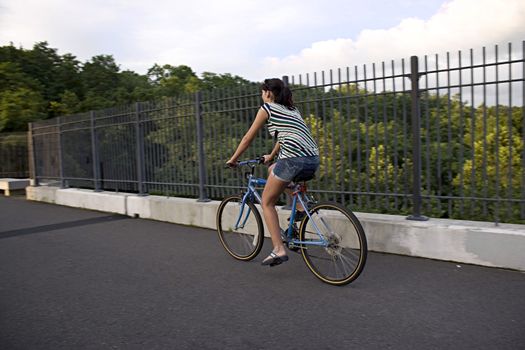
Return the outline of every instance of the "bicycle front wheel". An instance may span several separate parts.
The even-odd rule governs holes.
[[[234,195],[224,199],[219,206],[217,213],[216,221],[219,238],[222,245],[230,255],[239,260],[248,261],[254,258],[260,251],[263,245],[264,229],[261,217],[257,209],[253,203],[249,202],[242,204],[242,197],[238,195]]]
[[[363,270],[367,256],[367,243],[365,234],[361,224],[355,215],[339,204],[326,202],[317,204],[309,210],[311,218],[307,216],[303,219],[300,228],[300,240],[312,244],[304,244],[301,251],[305,262],[313,274],[324,282],[334,285],[345,285],[356,279]]]

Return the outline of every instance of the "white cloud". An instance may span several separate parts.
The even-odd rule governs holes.
[[[80,2],[65,3],[60,0],[38,1],[23,1],[9,2],[0,15],[0,39],[2,43],[13,42],[16,46],[20,45],[26,48],[31,48],[34,43],[41,41],[48,41],[51,47],[59,48],[62,53],[68,52],[78,56],[84,60],[99,54],[110,54],[116,40],[125,40],[125,34],[115,33],[112,28],[125,26],[124,11],[119,6],[105,7],[102,1]]]
[[[298,74],[375,62],[387,61],[417,55],[451,52],[500,43],[515,42],[520,43],[525,37],[525,0],[453,0],[445,3],[436,14],[429,19],[407,18],[392,28],[379,30],[363,30],[355,39],[345,38],[316,42],[296,54],[283,57],[268,57],[264,59],[264,67],[260,70],[269,75]]]
[[[430,54],[525,39],[525,0],[452,0],[445,3],[438,12],[428,19],[411,17],[400,20],[397,25],[384,29],[347,29],[362,16],[370,17],[370,28],[384,28],[383,20],[396,8],[404,10],[389,18],[389,24],[404,11],[410,11],[409,16],[415,16],[422,7],[440,0],[397,0],[393,6],[391,2],[371,0],[366,3],[357,0],[327,1],[289,0],[274,8],[265,3],[249,0],[224,0],[220,1],[198,0],[187,1],[179,0],[90,0],[82,1],[60,0],[0,0],[0,46],[11,42],[29,48],[37,41],[47,41],[61,53],[73,53],[83,62],[98,54],[112,54],[123,69],[131,69],[144,74],[154,63],[175,65],[187,64],[199,73],[206,71],[237,74],[253,80],[260,80],[268,76],[304,73],[400,58],[416,54]],[[311,42],[320,38],[332,38],[328,40]]]
[[[199,71],[227,72],[251,78],[261,62],[258,57],[264,57],[264,46],[272,42],[278,33],[301,25],[302,21],[295,20],[296,15],[301,17],[301,7],[297,5],[297,10],[292,10],[293,5],[281,6],[278,10],[262,9],[260,3],[253,1],[232,0],[216,2],[198,0],[183,6],[166,2],[160,15],[157,10],[143,8],[144,15],[140,25],[135,30],[134,37],[136,41],[134,46],[142,52],[143,61],[149,68],[153,63],[186,64]],[[122,64],[129,64],[124,60]]]
[[[228,72],[248,76],[258,63],[254,51],[265,52],[261,45],[271,43],[276,35],[285,28],[292,29],[304,24],[311,16],[303,14],[301,1],[295,0],[274,10],[257,1],[243,0],[226,0],[218,1],[196,0],[189,1],[175,0],[130,1],[114,0],[69,1],[65,0],[0,0],[0,45],[11,42],[29,49],[37,41],[48,41],[51,47],[58,47],[61,53],[70,52],[83,61],[100,54],[112,54],[122,67],[143,73],[155,63],[176,65],[186,64],[198,71]]]

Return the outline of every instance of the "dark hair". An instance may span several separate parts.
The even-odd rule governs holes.
[[[286,106],[288,109],[293,110],[295,109],[294,103],[292,98],[292,94],[291,90],[287,87],[281,79],[275,78],[270,79],[265,79],[262,85],[261,84],[261,89],[265,91],[271,91],[273,94],[275,103],[277,103]]]

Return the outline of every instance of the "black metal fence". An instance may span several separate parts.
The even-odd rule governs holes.
[[[23,133],[0,133],[0,178],[29,178],[28,155],[28,145],[27,134],[22,132]]]
[[[357,211],[410,215],[410,219],[425,219],[424,216],[525,223],[525,47],[524,41],[520,46],[496,47],[475,52],[418,57],[399,61],[289,77],[285,77],[293,91],[296,104],[302,113],[321,149],[321,168],[309,187],[318,198],[337,200]],[[250,124],[261,103],[259,88],[254,85],[225,90],[205,91],[172,98],[54,119],[32,124],[30,129],[34,150],[35,179],[66,186],[162,195],[217,199],[241,190],[242,174],[223,168]],[[269,152],[273,146],[267,132],[262,132],[245,156],[252,157]]]

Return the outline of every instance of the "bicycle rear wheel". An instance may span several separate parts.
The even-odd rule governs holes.
[[[345,285],[356,279],[362,271],[366,262],[367,254],[367,243],[365,234],[361,224],[355,215],[339,204],[327,202],[315,205],[309,211],[311,219],[307,216],[303,220],[300,227],[300,241],[321,242],[320,234],[326,241],[326,245],[316,245],[304,244],[301,250],[304,261],[313,274],[324,282],[334,285]]]
[[[230,255],[239,260],[248,261],[254,258],[260,251],[263,245],[264,229],[261,217],[257,209],[253,203],[249,202],[242,206],[242,197],[238,195],[233,195],[224,199],[219,206],[217,213],[216,221],[219,238],[222,245]]]

